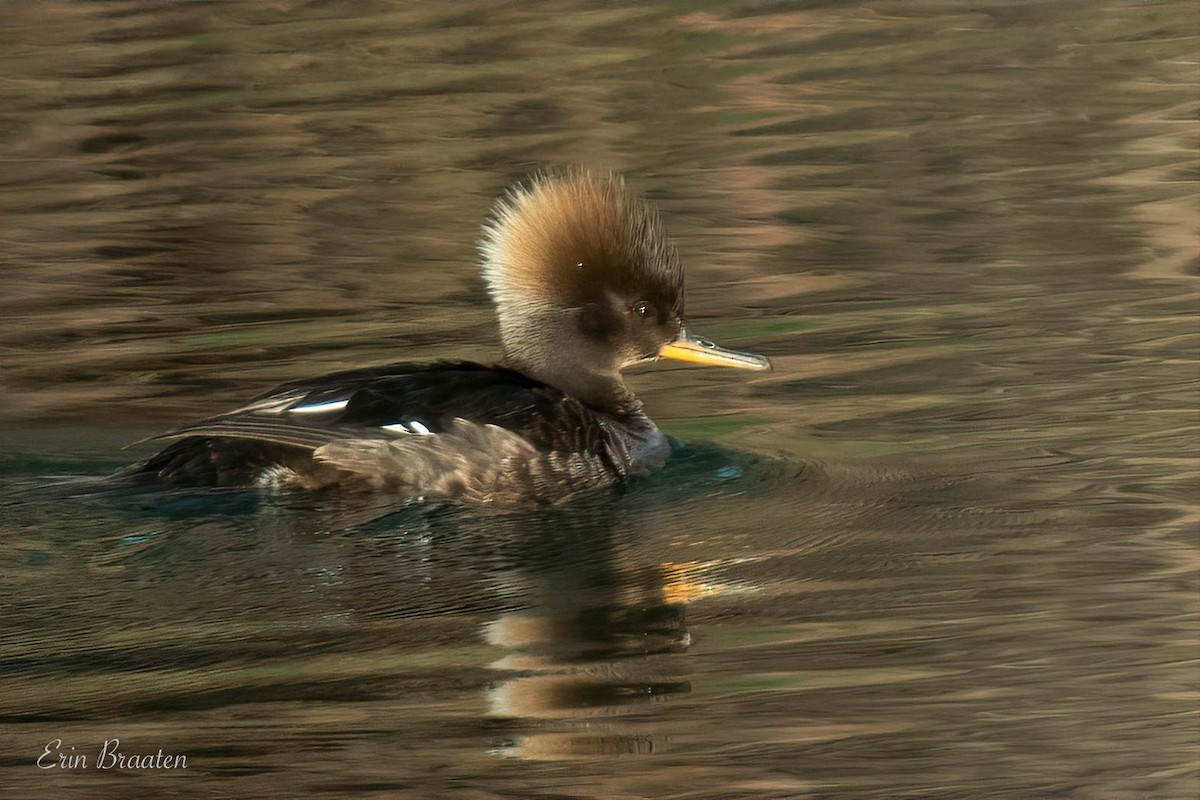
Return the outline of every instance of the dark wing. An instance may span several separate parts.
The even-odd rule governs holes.
[[[614,482],[625,476],[628,457],[620,442],[608,434],[607,418],[559,391],[510,370],[462,363],[425,365],[404,364],[336,373],[312,380],[287,383],[241,407],[174,431],[166,437],[180,439],[142,467],[174,483],[198,485],[244,485],[260,481],[265,470],[282,468],[301,482],[319,486],[340,481],[349,473],[373,485],[415,493],[427,492],[480,498],[500,494],[545,495],[557,480],[559,494]]]
[[[595,450],[600,443],[581,435],[584,428],[595,428],[596,413],[557,390],[510,370],[469,363],[440,363],[429,365],[402,364],[329,374],[315,379],[284,384],[235,409],[180,428],[157,438],[204,436],[258,440],[312,450],[335,441],[370,438],[389,440],[404,434],[427,435],[446,432],[457,418],[479,424],[491,424],[520,432],[539,450]]]

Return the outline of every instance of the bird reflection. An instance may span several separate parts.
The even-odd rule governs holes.
[[[291,563],[291,573],[305,576],[302,593],[288,602],[317,603],[325,616],[385,622],[395,634],[397,649],[408,652],[429,633],[422,620],[439,618],[439,636],[474,618],[476,640],[504,651],[486,666],[494,679],[486,682],[482,700],[489,746],[495,754],[516,758],[551,759],[662,752],[669,734],[660,704],[692,690],[682,655],[691,644],[685,618],[686,585],[675,567],[650,553],[648,527],[663,520],[646,496],[600,493],[569,505],[518,511],[431,505],[392,510],[365,507],[333,498],[303,514],[266,505],[251,514],[256,532],[283,546],[275,555]]]
[[[521,609],[503,612],[482,626],[487,642],[508,652],[489,666],[498,676],[487,697],[489,717],[502,721],[512,736],[499,743],[495,752],[512,757],[546,759],[656,752],[663,747],[662,737],[653,733],[645,715],[652,705],[691,690],[682,664],[673,655],[684,652],[690,643],[683,602],[668,602],[667,570],[660,564],[640,562],[633,544],[639,532],[609,509],[595,509],[589,514],[544,513],[530,519],[522,547],[530,557],[516,559],[489,576],[495,590],[503,596],[521,598]]]
[[[668,748],[681,697],[691,692],[686,600],[706,591],[695,564],[671,562],[677,496],[654,489],[677,484],[723,486],[712,467],[729,459],[680,458],[682,468],[637,491],[597,493],[566,505],[517,510],[429,503],[397,506],[374,496],[181,493],[168,500],[128,498],[125,531],[157,531],[153,537],[126,536],[105,555],[113,569],[158,574],[176,564],[203,565],[205,603],[221,618],[251,608],[263,633],[262,657],[276,658],[280,646],[291,648],[289,661],[303,662],[307,648],[364,655],[348,685],[368,685],[375,714],[382,708],[396,731],[428,730],[446,724],[445,713],[474,715],[473,746],[513,759],[564,759],[656,753]],[[433,673],[441,705],[427,707],[428,717],[413,718],[412,686],[426,692]],[[292,629],[302,619],[304,649],[276,631]],[[682,472],[691,464],[698,477]]]

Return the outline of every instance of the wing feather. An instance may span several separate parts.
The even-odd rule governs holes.
[[[441,434],[390,440],[367,439],[332,442],[316,449],[314,459],[355,475],[376,488],[420,494],[428,493],[486,502],[499,499],[555,502],[582,491],[612,484],[619,479],[598,456],[581,453],[542,452],[521,435],[496,425],[475,423],[458,418]]]
[[[396,365],[340,373],[282,385],[239,408],[181,428],[158,438],[175,441],[141,466],[144,471],[176,485],[253,486],[264,470],[279,464],[307,485],[328,485],[346,480],[415,495],[434,494],[478,500],[530,499],[549,503],[581,491],[615,483],[628,475],[633,446],[643,438],[652,444],[662,437],[647,418],[617,421],[552,388],[510,370],[463,363],[428,365]]]
[[[218,417],[181,428],[154,438],[159,439],[180,439],[190,437],[210,437],[232,439],[254,440],[312,450],[334,441],[372,438],[372,431],[368,429],[351,431],[343,429],[303,425],[274,419],[249,416]],[[378,438],[384,438],[381,431]]]

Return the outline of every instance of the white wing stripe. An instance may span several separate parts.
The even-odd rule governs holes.
[[[299,406],[289,409],[289,413],[298,414],[316,414],[340,410],[346,407],[349,401],[348,398],[309,405]]]
[[[429,428],[419,421],[412,420],[406,423],[400,422],[392,423],[380,426],[381,429],[398,434],[415,434],[425,436],[429,436],[434,435]]]

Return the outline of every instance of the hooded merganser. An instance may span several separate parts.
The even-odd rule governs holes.
[[[240,487],[292,484],[313,488],[356,483],[412,497],[434,495],[477,501],[531,500],[549,502],[659,468],[670,456],[667,441],[620,377],[623,367],[663,357],[703,364],[759,369],[771,366],[763,356],[723,349],[692,335],[683,324],[683,267],[657,212],[629,191],[620,177],[575,170],[536,176],[498,200],[480,243],[484,276],[498,313],[504,357],[501,367],[467,363],[399,364],[343,372],[285,384],[241,407],[159,437],[180,439],[132,470],[132,474],[174,486]]]

